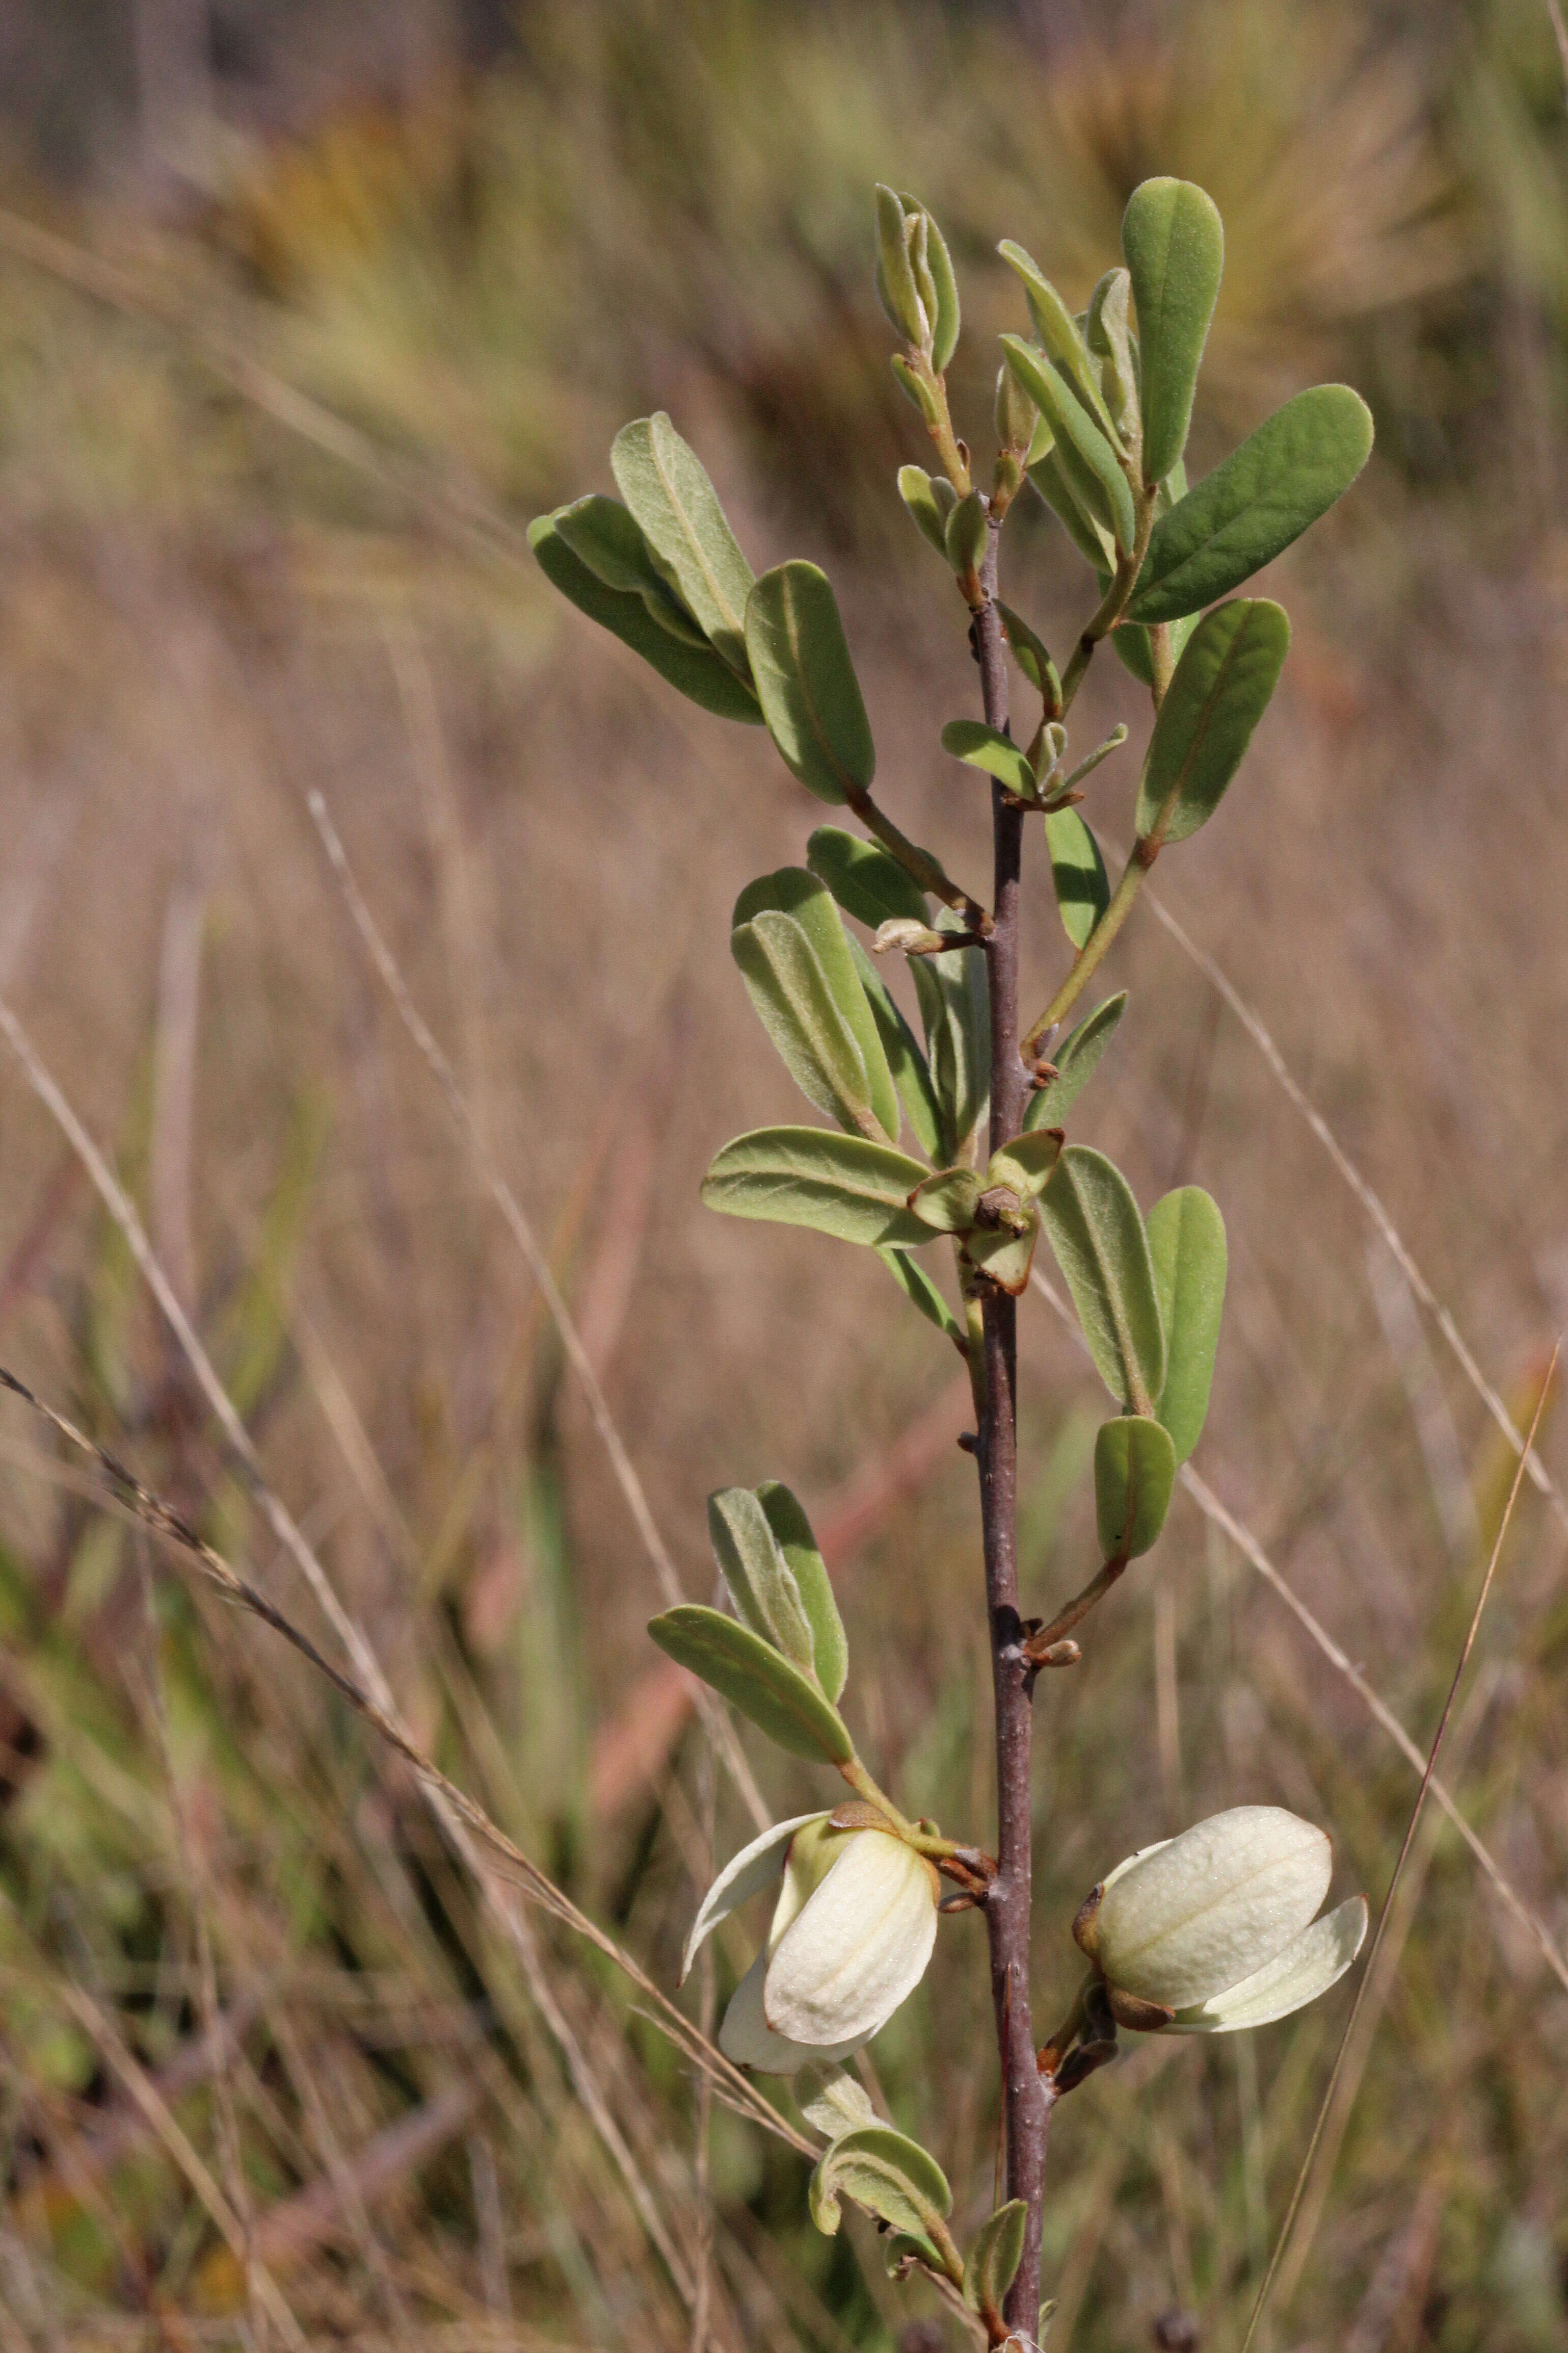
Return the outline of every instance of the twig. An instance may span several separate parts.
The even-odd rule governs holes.
[[[1383,1905],[1374,1935],[1289,2202],[1242,2343],[1241,2353],[1249,2353],[1290,2236],[1386,1930],[1394,1901],[1415,1840],[1464,1672],[1470,1657],[1525,1473],[1525,1459],[1521,1451],[1503,1514],[1425,1766],[1422,1780]],[[1534,1443],[1561,1350],[1561,1342],[1553,1349],[1550,1368],[1538,1398],[1527,1443]]]

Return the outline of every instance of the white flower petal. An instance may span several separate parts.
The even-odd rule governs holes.
[[[720,2049],[733,2063],[770,2074],[791,2075],[807,2064],[819,2064],[847,2058],[870,2039],[868,2032],[828,2047],[816,2047],[791,2041],[770,2029],[763,2011],[763,1981],[768,1963],[766,1953],[760,1954],[741,1981],[727,2008],[719,2033]]]
[[[1264,2025],[1301,2009],[1333,1985],[1348,1969],[1362,1947],[1368,1923],[1366,1899],[1358,1895],[1316,1921],[1268,1964],[1228,1990],[1194,2008],[1179,2012],[1168,2032],[1228,2032]]]
[[[896,1835],[868,1829],[855,1834],[773,1949],[766,1973],[765,2015],[768,2025],[792,2041],[825,2046],[869,2038],[913,1990],[929,1961],[936,1936],[938,1882],[932,1866]]]
[[[714,1927],[783,1873],[788,1841],[803,1825],[824,1818],[819,1814],[813,1814],[775,1824],[735,1855],[711,1884],[694,1920],[683,1954],[680,1980],[683,1984],[702,1943]]]
[[[1113,1874],[1095,1916],[1096,1958],[1108,1981],[1131,1994],[1178,2010],[1199,2004],[1248,1978],[1284,1950],[1311,1920],[1328,1890],[1331,1871],[1331,1847],[1324,1832],[1281,1809],[1247,1806],[1210,1818]]]

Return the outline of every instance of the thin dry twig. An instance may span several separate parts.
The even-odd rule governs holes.
[[[1228,1508],[1188,1462],[1178,1471],[1178,1481],[1203,1514],[1229,1538],[1293,1615],[1312,1641],[1347,1683],[1418,1775],[1426,1773],[1426,1760],[1401,1722],[1276,1567],[1253,1532]],[[1568,1963],[1547,1927],[1517,1891],[1457,1804],[1444,1782],[1434,1778],[1431,1792],[1513,1916],[1532,1938],[1564,1989],[1568,1991]],[[1029,1280],[1079,1343],[1087,1348],[1076,1319],[1065,1302],[1037,1267]],[[1521,1439],[1520,1461],[1525,1460]]]
[[[1433,1739],[1411,1815],[1378,1919],[1369,1951],[1289,2205],[1242,2343],[1241,2353],[1249,2353],[1291,2235],[1384,1937],[1394,1901],[1416,1834],[1464,1672],[1470,1658],[1524,1478],[1528,1447],[1533,1447],[1561,1352],[1561,1342],[1553,1349],[1551,1365],[1538,1398],[1528,1438],[1521,1451],[1506,1504]]]

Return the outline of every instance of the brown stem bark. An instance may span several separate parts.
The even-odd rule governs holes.
[[[1041,2218],[1050,2098],[1037,2070],[1030,2014],[1031,1888],[1031,1706],[1026,1665],[1020,1648],[1016,1546],[1016,1301],[997,1291],[983,1303],[986,1397],[977,1448],[993,1673],[997,1766],[998,1870],[985,1903],[992,1979],[1003,2081],[1007,2193],[1029,2208],[1024,2256],[1004,2307],[1007,2325],[1032,2344],[1038,2318]],[[994,930],[985,944],[991,1018],[990,1145],[993,1150],[1019,1132],[1027,1085],[1018,1050],[1017,948],[1023,815],[994,784]],[[997,529],[993,523],[981,579],[984,596],[973,622],[986,722],[1005,732],[1008,724],[1007,673],[996,606]]]

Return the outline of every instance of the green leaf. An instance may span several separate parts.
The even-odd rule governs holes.
[[[1286,548],[1349,488],[1370,454],[1373,438],[1372,415],[1358,395],[1345,385],[1331,385],[1308,389],[1290,399],[1157,522],[1126,617],[1142,623],[1173,620],[1226,596]]]
[[[537,517],[527,531],[530,546],[551,585],[593,620],[626,643],[671,685],[714,715],[751,723],[761,723],[763,712],[752,690],[707,645],[688,645],[652,617],[643,595],[609,588],[570,548],[559,530],[556,514]]]
[[[851,1760],[855,1753],[847,1729],[826,1695],[761,1636],[720,1611],[697,1604],[680,1604],[651,1620],[647,1631],[667,1654],[720,1693],[778,1745],[791,1754],[839,1766]]]
[[[794,919],[809,941],[833,1001],[856,1044],[869,1085],[871,1108],[884,1134],[896,1143],[900,1130],[899,1099],[889,1068],[878,1020],[867,997],[837,904],[826,883],[805,868],[790,867],[757,879],[739,895],[731,920],[738,928],[771,908]]]
[[[912,1304],[935,1326],[967,1353],[967,1337],[965,1330],[919,1259],[910,1252],[879,1249],[877,1254]]]
[[[998,251],[1023,281],[1031,318],[1046,354],[1066,370],[1084,405],[1098,418],[1108,436],[1115,430],[1087,349],[1076,322],[1061,296],[1022,247],[1009,239],[999,244]]]
[[[1115,539],[1108,519],[1102,522],[1092,512],[1086,512],[1067,477],[1050,428],[1042,421],[1032,446],[1026,469],[1028,478],[1060,522],[1080,553],[1097,572],[1108,573],[1116,561]],[[1097,499],[1096,505],[1108,515],[1103,499]]]
[[[1149,1413],[1164,1383],[1165,1349],[1147,1236],[1138,1205],[1124,1177],[1108,1158],[1086,1146],[1068,1145],[1040,1198],[1040,1211],[1097,1366],[1109,1389],[1128,1409]]]
[[[946,723],[942,732],[942,746],[949,754],[991,775],[1014,794],[1028,801],[1037,798],[1036,776],[1024,750],[999,730],[981,721],[961,719]]]
[[[917,375],[902,353],[890,354],[889,365],[896,380],[906,396],[920,412],[929,429],[938,430],[942,423],[942,408],[935,392],[921,376]]]
[[[995,607],[1003,624],[1005,638],[1020,669],[1046,702],[1047,718],[1059,712],[1061,706],[1061,686],[1057,669],[1043,641],[1014,609],[997,598]]]
[[[936,298],[935,316],[931,318],[933,366],[938,375],[946,371],[960,335],[961,311],[956,282],[947,245],[932,216],[916,198],[902,191],[900,198],[907,214],[920,212],[925,216],[927,261]]]
[[[1004,334],[1000,340],[1008,363],[1027,395],[1034,399],[1055,438],[1056,452],[1074,490],[1082,496],[1089,482],[1099,487],[1119,548],[1130,553],[1136,535],[1131,491],[1113,444],[1077,396],[1062,373],[1021,338]]]
[[[1205,192],[1193,184],[1170,177],[1144,181],[1132,194],[1123,216],[1121,241],[1131,280],[1140,338],[1143,474],[1148,484],[1160,481],[1182,455],[1187,437],[1195,386],[1223,270],[1224,243],[1220,214]]]
[[[793,1573],[812,1630],[816,1679],[830,1700],[837,1701],[846,1681],[848,1662],[847,1638],[826,1566],[805,1513],[791,1491],[780,1482],[763,1482],[754,1492],[777,1545]]]
[[[985,1117],[989,1100],[990,1040],[989,997],[984,955],[968,948],[911,959],[910,965],[926,1034],[928,1062],[942,1121],[942,1150],[934,1156],[950,1166],[964,1155],[971,1136]],[[938,930],[953,929],[956,920],[942,912],[937,918]]]
[[[1028,2215],[1027,2204],[1022,2200],[1011,2200],[992,2214],[982,2227],[965,2266],[964,2300],[994,2330],[1003,2325],[1002,2305],[1022,2262]]]
[[[722,1214],[808,1227],[852,1242],[901,1248],[919,1246],[929,1239],[929,1229],[906,1207],[908,1196],[928,1173],[921,1164],[891,1148],[861,1138],[804,1126],[780,1126],[755,1130],[731,1142],[714,1157],[701,1188],[704,1203]]]
[[[1110,888],[1102,856],[1089,827],[1075,807],[1047,812],[1044,822],[1058,907],[1065,931],[1076,949],[1082,949],[1110,902]]]
[[[1130,308],[1131,279],[1126,269],[1116,269],[1105,274],[1094,289],[1085,313],[1084,337],[1091,355],[1099,361],[1101,392],[1125,446],[1136,445],[1139,406],[1139,367],[1136,338],[1131,330]]]
[[[1016,1194],[1022,1201],[1030,1201],[1041,1192],[1054,1170],[1061,1149],[1059,1138],[1052,1130],[1037,1127],[1006,1142],[993,1155],[984,1180],[984,1189],[1002,1186]]]
[[[706,470],[663,411],[624,427],[612,444],[610,464],[616,481],[654,557],[720,655],[742,677],[750,675],[744,637],[745,608],[754,575],[731,531]]]
[[[837,1006],[809,938],[795,918],[767,910],[731,933],[731,949],[762,1022],[790,1073],[810,1103],[852,1133],[868,1134],[877,1128],[867,1071],[857,1043]]]
[[[807,2198],[814,2224],[827,2236],[837,2234],[840,2221],[840,2199],[846,2196],[896,2231],[906,2232],[930,2243],[937,2238],[939,2226],[952,2211],[952,2192],[939,2164],[920,2145],[887,2125],[872,2125],[841,2135],[823,2155],[811,2179]]]
[[[879,1035],[892,1081],[917,1143],[930,1157],[939,1157],[942,1134],[942,1116],[927,1060],[905,1017],[858,941],[851,938],[847,944]]]
[[[895,191],[878,183],[875,192],[875,216],[878,248],[876,280],[879,295],[890,324],[912,344],[920,347],[927,342],[931,324],[920,300],[905,229],[905,209]]]
[[[1103,1002],[1071,1032],[1055,1059],[1058,1076],[1034,1095],[1026,1112],[1025,1125],[1026,1132],[1060,1124],[1090,1077],[1115,1032],[1127,1005],[1127,992],[1123,991]]]
[[[920,467],[909,463],[900,468],[896,482],[900,496],[914,522],[935,551],[946,561],[946,523],[956,503],[956,493],[946,478],[934,478]]]
[[[933,1231],[948,1234],[965,1234],[973,1224],[982,1182],[973,1169],[960,1167],[941,1171],[925,1177],[910,1197],[910,1206],[922,1223]]]
[[[876,753],[832,586],[818,566],[796,559],[769,571],[756,582],[746,608],[746,643],[763,716],[785,765],[819,798],[836,805],[871,786]]]
[[[1138,836],[1158,847],[1184,839],[1198,829],[1215,811],[1235,773],[1278,681],[1289,642],[1289,623],[1282,608],[1267,599],[1237,599],[1205,614],[1191,635],[1161,706],[1145,756],[1135,816]]]
[[[828,825],[814,830],[807,841],[807,866],[828,888],[840,907],[874,933],[886,920],[897,918],[929,923],[930,907],[925,893],[887,849]]]
[[[962,1250],[964,1257],[1011,1295],[1020,1294],[1026,1286],[1039,1232],[1039,1217],[1032,1210],[1028,1210],[1021,1231],[1005,1226],[994,1230],[976,1226],[965,1236]]]
[[[809,1677],[816,1672],[814,1633],[795,1573],[779,1546],[758,1495],[737,1486],[710,1493],[707,1504],[709,1532],[714,1555],[741,1619]]]
[[[979,491],[973,491],[956,501],[947,518],[944,533],[944,548],[948,563],[959,576],[978,572],[984,554],[988,524],[986,501]]]
[[[1114,628],[1110,637],[1111,646],[1125,668],[1143,685],[1152,688],[1153,683],[1152,659],[1148,628],[1142,624],[1122,622]],[[1187,640],[1196,624],[1196,616],[1189,615],[1168,624],[1173,661],[1178,660]]]
[[[1154,1205],[1146,1222],[1157,1297],[1166,1340],[1166,1375],[1155,1411],[1173,1439],[1177,1463],[1187,1461],[1197,1442],[1205,1421],[1221,1323],[1227,1267],[1226,1232],[1219,1208],[1203,1189],[1191,1186],[1169,1193]]]
[[[1170,1434],[1159,1421],[1134,1415],[1108,1421],[1098,1430],[1094,1463],[1098,1535],[1104,1559],[1126,1562],[1147,1552],[1158,1538],[1170,1504],[1177,1461]]]
[[[658,569],[641,531],[627,509],[617,501],[592,493],[556,512],[556,529],[574,554],[609,588],[639,596],[650,615],[681,642],[700,648],[708,643],[700,628]]]

